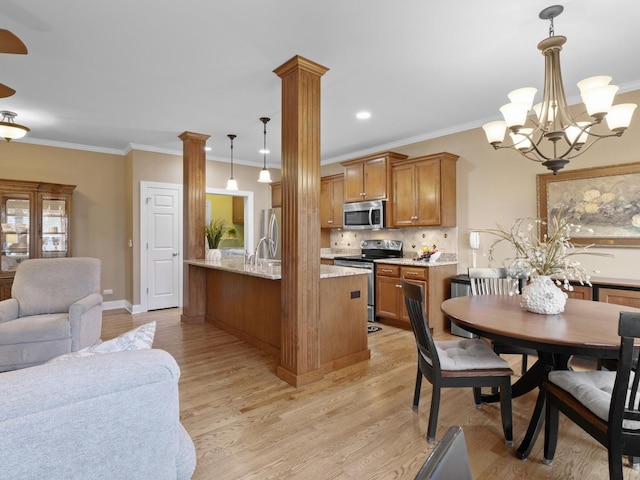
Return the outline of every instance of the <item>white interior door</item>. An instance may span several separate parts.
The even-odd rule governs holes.
[[[151,186],[147,186],[144,193],[147,210],[147,233],[146,252],[147,286],[146,290],[147,310],[151,310],[175,307],[179,306],[181,285],[180,280],[180,265],[182,260],[180,231],[181,217],[181,192],[179,188],[166,188]]]

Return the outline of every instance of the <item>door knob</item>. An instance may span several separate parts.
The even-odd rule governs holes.
[[[179,253],[177,252],[175,252],[171,254],[173,255],[171,256],[175,257],[179,255]]]

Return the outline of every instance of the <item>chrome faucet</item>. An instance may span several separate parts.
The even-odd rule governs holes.
[[[269,237],[265,236],[260,238],[257,244],[256,249],[254,254],[251,258],[252,264],[256,266],[259,264],[260,254],[260,247],[261,247],[263,243],[268,242],[267,243],[272,245],[275,243]]]

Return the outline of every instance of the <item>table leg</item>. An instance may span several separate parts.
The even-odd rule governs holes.
[[[538,359],[533,366],[526,371],[524,375],[519,378],[512,386],[512,398],[516,398],[525,394],[539,387],[544,379],[549,369],[548,365],[542,360],[539,355]],[[499,394],[482,394],[482,402],[487,403],[494,403],[499,401]]]
[[[570,355],[553,354],[544,352],[538,352],[539,358],[538,362],[542,364],[543,370],[540,379],[538,395],[532,416],[524,438],[516,451],[516,457],[524,461],[531,452],[543,424],[546,400],[545,393],[542,387],[542,382],[547,376],[549,371],[556,369],[567,369],[568,362]]]

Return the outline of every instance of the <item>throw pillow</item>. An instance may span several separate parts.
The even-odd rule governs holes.
[[[110,340],[98,343],[75,352],[68,353],[54,358],[46,363],[81,357],[91,356],[92,355],[130,350],[151,349],[153,342],[157,323],[153,321],[122,334]]]

